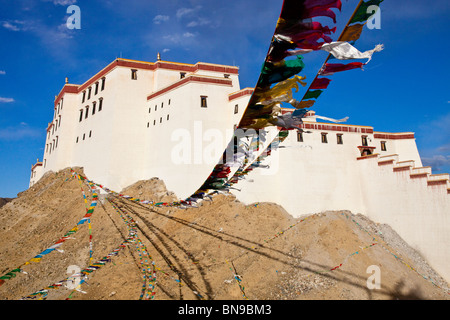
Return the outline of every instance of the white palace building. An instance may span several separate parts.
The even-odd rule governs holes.
[[[158,177],[181,199],[187,198],[200,187],[209,175],[228,144],[253,92],[252,88],[240,89],[238,67],[199,62],[195,65],[163,61],[158,57],[157,62],[144,62],[118,58],[81,85],[66,83],[55,99],[53,120],[48,124],[43,160],[32,165],[30,187],[47,172],[76,166],[83,167],[86,175],[92,180],[113,190],[119,191],[137,181]],[[269,168],[256,168],[231,191],[239,200],[247,204],[258,202],[273,202],[281,205],[294,217],[330,210],[345,210],[366,215],[375,222],[388,224],[425,257],[436,270],[450,283],[450,276],[450,187],[448,174],[433,174],[430,167],[423,167],[413,132],[391,133],[373,131],[373,127],[366,126],[318,122],[313,111],[309,111],[302,126],[311,133],[292,131],[268,159]]]

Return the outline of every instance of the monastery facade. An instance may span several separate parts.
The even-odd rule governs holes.
[[[200,187],[209,175],[228,144],[253,92],[250,88],[241,89],[239,83],[239,71],[237,67],[206,63],[187,64],[162,61],[146,62],[123,59],[116,59],[82,85],[66,83],[54,101],[54,117],[48,125],[43,159],[31,167],[30,187],[49,171],[56,171],[69,167],[80,166],[91,180],[117,191],[137,181],[158,177],[181,199],[187,198]],[[450,254],[446,248],[450,241],[450,187],[448,174],[433,174],[430,167],[423,167],[413,132],[392,133],[378,132],[369,126],[318,122],[314,112],[310,110],[302,125],[304,133],[293,130],[261,167],[254,170],[231,190],[240,201],[249,204],[255,202],[274,202],[280,204],[294,217],[330,210],[348,210],[365,215],[377,222],[389,224],[411,245],[418,250],[446,280],[450,282]],[[277,131],[276,126],[268,129],[268,135]]]

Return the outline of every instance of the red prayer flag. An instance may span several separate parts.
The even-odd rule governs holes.
[[[309,89],[326,89],[331,81],[331,79],[325,78],[316,78],[311,85]]]
[[[341,10],[342,5],[341,0],[306,0],[304,4],[306,8],[318,7],[319,5],[320,7],[333,8],[331,7]]]
[[[329,75],[338,72],[350,70],[363,67],[364,63],[358,62],[351,62],[353,63],[343,64],[326,64],[324,70],[323,70],[319,73],[323,75]]]

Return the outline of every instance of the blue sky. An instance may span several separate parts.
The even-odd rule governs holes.
[[[282,0],[226,0],[169,0],[163,1],[141,0],[0,0],[0,197],[15,197],[17,193],[27,189],[31,166],[37,158],[42,159],[46,125],[52,120],[54,98],[62,88],[66,76],[70,83],[81,84],[118,57],[155,62],[158,51],[164,60],[188,63],[207,62],[240,66],[241,87],[255,87],[282,5]],[[373,126],[376,131],[391,132],[415,132],[417,144],[425,165],[431,165],[435,173],[450,172],[450,123],[449,64],[446,58],[450,49],[447,32],[450,28],[450,2],[446,0],[385,0],[381,6],[381,29],[365,29],[355,46],[362,51],[371,49],[377,44],[384,44],[385,49],[375,55],[364,71],[354,70],[334,75],[332,83],[319,99],[313,108],[319,115],[335,118],[349,117],[348,123]],[[326,57],[321,51],[305,55],[306,68],[302,74],[312,80]],[[338,28],[334,40],[339,34],[359,1],[343,0],[342,12],[338,14]],[[81,29],[67,29],[66,22],[70,15],[66,10],[71,3],[79,6],[81,13]]]

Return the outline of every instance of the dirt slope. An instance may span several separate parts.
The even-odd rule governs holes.
[[[21,267],[26,273],[17,273],[0,286],[0,299],[7,300],[29,297],[60,300],[69,298],[75,300],[137,300],[141,298],[152,298],[156,300],[201,299],[229,300],[298,299],[449,299],[450,295],[443,289],[448,286],[427,264],[418,253],[413,250],[388,226],[375,224],[363,216],[345,212],[326,212],[294,219],[276,204],[262,203],[246,206],[231,196],[217,195],[198,208],[156,207],[117,197],[109,197],[110,201],[101,196],[90,219],[90,227],[86,221],[58,248],[64,252],[53,251],[43,256],[42,260]],[[75,226],[87,212],[87,207],[93,199],[87,184],[73,177],[70,169],[47,174],[36,184],[0,209],[0,277],[20,266],[53,244]],[[164,183],[157,179],[138,182],[124,190],[123,194],[143,199],[168,202],[176,200],[175,195],[165,189]],[[68,278],[68,266],[77,266],[83,269],[98,260],[103,261],[87,274],[87,281],[80,285],[81,292],[62,286],[48,287]],[[381,273],[381,288],[371,290],[367,288],[368,267],[376,265]],[[29,296],[42,289],[48,289],[48,295]],[[89,232],[92,236],[92,261],[90,257]],[[150,278],[153,271],[157,281]],[[112,252],[108,259],[100,260]],[[85,202],[82,191],[88,196]]]

